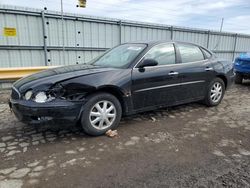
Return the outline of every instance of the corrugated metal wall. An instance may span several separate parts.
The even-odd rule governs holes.
[[[48,11],[44,12],[40,10],[0,5],[0,29],[3,30],[4,27],[16,28],[18,34],[13,37],[4,36],[2,31],[0,37],[0,67],[15,67],[74,64],[87,62],[104,52],[106,50],[121,43],[132,41],[149,40],[175,40],[191,42],[204,46],[215,52],[219,56],[231,60],[240,53],[250,51],[250,36],[241,34],[231,33],[221,33],[213,31],[203,30],[198,30],[187,28],[179,28],[165,25],[126,21],[114,19],[109,19],[70,14],[65,14],[63,23],[64,27],[62,27],[62,21],[59,13]],[[63,42],[65,47],[63,52]]]

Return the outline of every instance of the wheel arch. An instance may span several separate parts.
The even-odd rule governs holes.
[[[225,89],[227,89],[227,85],[228,83],[227,79],[225,75],[220,74],[216,76],[221,79],[222,79],[225,85]]]
[[[123,97],[125,94],[121,89],[115,86],[109,85],[104,85],[106,86],[102,86],[98,88],[94,91],[88,94],[91,95],[98,92],[105,92],[113,95],[117,98],[121,105],[122,109],[122,114],[124,114],[126,110],[126,105]]]

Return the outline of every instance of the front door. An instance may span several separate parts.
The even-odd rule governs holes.
[[[176,63],[176,57],[175,48],[173,43],[168,43],[164,44],[160,44],[153,47],[148,51],[142,60],[149,59],[153,59],[157,61],[159,65],[150,67],[138,68],[140,62],[137,67],[133,68],[132,73],[132,93],[133,105],[135,110],[146,109],[155,106],[161,106],[170,105],[176,103],[180,98],[180,90],[181,78],[179,75],[180,65]]]

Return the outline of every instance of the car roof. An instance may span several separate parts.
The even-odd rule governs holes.
[[[147,44],[148,46],[152,46],[163,43],[177,43],[186,44],[198,46],[200,45],[194,43],[181,41],[173,40],[151,40],[153,41],[147,40],[143,40],[145,41],[139,41],[127,42],[124,44]]]

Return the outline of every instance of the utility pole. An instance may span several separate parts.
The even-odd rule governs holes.
[[[221,22],[220,31],[221,34],[223,26],[224,20],[224,18],[222,18]]]
[[[217,48],[219,45],[221,39],[221,35],[220,35],[218,39],[217,43],[214,48],[214,50],[217,49]],[[224,22],[224,18],[222,18],[220,28],[220,34],[222,31],[222,30]]]

